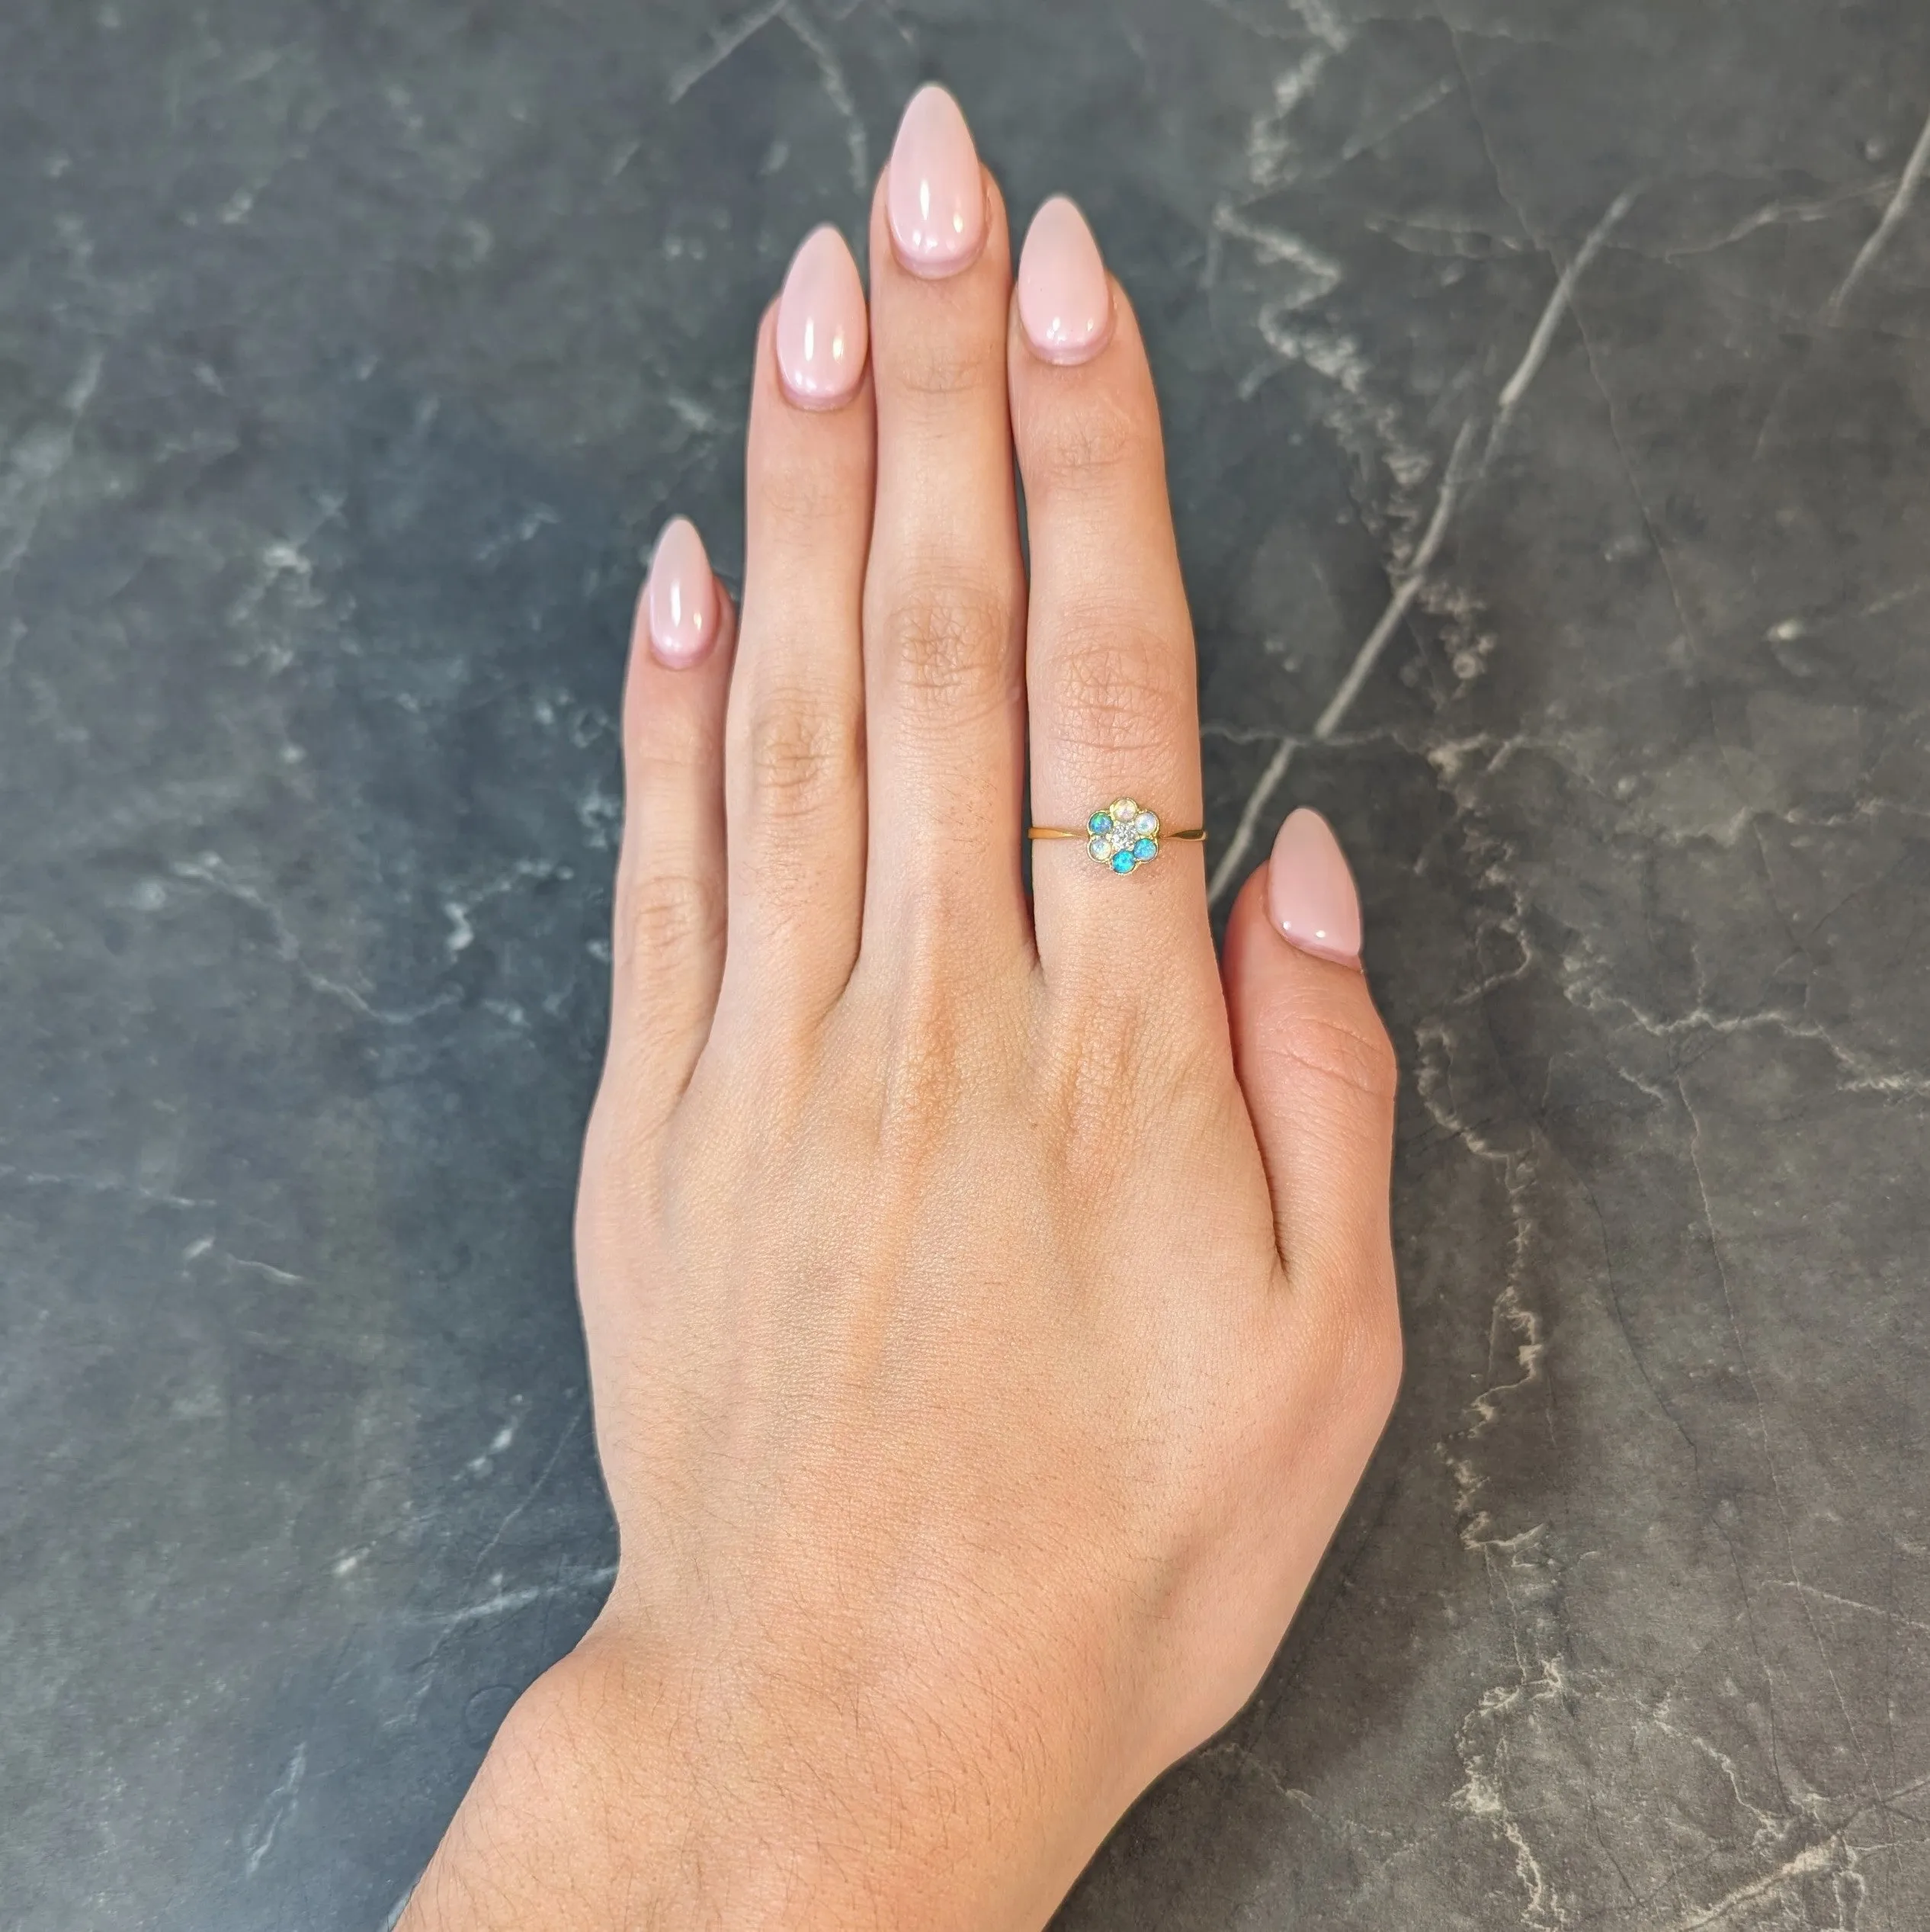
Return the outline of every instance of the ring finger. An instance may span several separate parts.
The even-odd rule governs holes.
[[[1108,274],[1082,215],[1060,199],[1041,208],[1024,244],[1009,348],[1011,410],[1028,515],[1032,565],[1027,663],[1033,815],[1039,826],[1078,834],[1034,846],[1034,919],[1047,980],[1076,986],[1097,976],[1117,980],[1122,945],[1159,961],[1163,992],[1217,990],[1200,844],[1172,836],[1201,828],[1202,796],[1194,644],[1166,492],[1162,444],[1150,371],[1133,313]],[[1111,825],[1111,804],[1129,798],[1159,826]],[[1087,849],[1092,836],[1104,842],[1103,855]]]

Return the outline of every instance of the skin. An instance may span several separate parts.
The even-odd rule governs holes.
[[[1274,1651],[1385,1422],[1401,1366],[1387,1203],[1396,1068],[1358,967],[1291,945],[1269,923],[1262,868],[1237,901],[1220,962],[1209,936],[1202,848],[1179,842],[1123,881],[1069,843],[1037,846],[1033,901],[1021,874],[1027,769],[1038,821],[1067,826],[1122,790],[1157,804],[1170,827],[1202,822],[1194,648],[1169,512],[1158,414],[1140,334],[1122,291],[1104,350],[1076,367],[1038,358],[1015,316],[1005,210],[989,175],[987,242],[971,266],[943,280],[909,273],[874,204],[870,364],[842,407],[804,409],[786,397],[765,316],[749,422],[745,603],[701,664],[675,669],[635,649],[624,714],[628,818],[616,898],[613,1033],[584,1157],[577,1246],[601,1452],[622,1538],[618,1578],[593,1631],[515,1706],[402,1923],[406,1932],[503,1927],[1038,1927],[1133,1798],[1238,1712]],[[1029,513],[1031,579],[1021,563],[1013,450]]]

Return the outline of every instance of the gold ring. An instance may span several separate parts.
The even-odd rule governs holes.
[[[1034,826],[1028,828],[1029,839],[1083,839],[1092,858],[1116,874],[1125,876],[1158,856],[1163,840],[1203,842],[1207,836],[1204,828],[1163,832],[1158,814],[1143,808],[1131,798],[1120,798],[1091,814],[1083,829],[1069,829]]]

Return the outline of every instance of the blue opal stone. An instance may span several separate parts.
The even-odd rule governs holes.
[[[1102,834],[1110,829],[1111,823],[1109,814],[1104,812],[1095,812],[1088,820],[1088,830],[1095,834]]]
[[[1111,861],[1112,869],[1117,873],[1125,875],[1133,870],[1137,862],[1133,852],[1123,850],[1116,854]]]
[[[1156,856],[1159,849],[1156,842],[1150,837],[1142,837],[1137,841],[1133,849],[1133,855],[1137,862],[1145,862]]]

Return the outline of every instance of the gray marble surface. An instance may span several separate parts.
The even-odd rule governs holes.
[[[1917,0],[778,0],[738,9],[684,0],[10,0],[0,18],[0,1921],[26,1931],[382,1927],[420,1866],[511,1698],[593,1614],[613,1549],[591,1450],[567,1240],[576,1147],[602,1029],[620,646],[643,550],[669,509],[692,511],[735,570],[748,344],[794,241],[822,217],[854,234],[903,97],[930,75],[957,88],[1019,215],[1069,188],[1142,306],[1169,416],[1176,507],[1199,625],[1215,849],[1252,859],[1292,802],[1326,810],[1361,868],[1373,974],[1407,1067],[1396,1189],[1411,1371],[1392,1430],[1321,1579],[1254,1707],[1122,1825],[1063,1914],[1068,1927],[1912,1929],[1930,1923],[1930,12]]]

